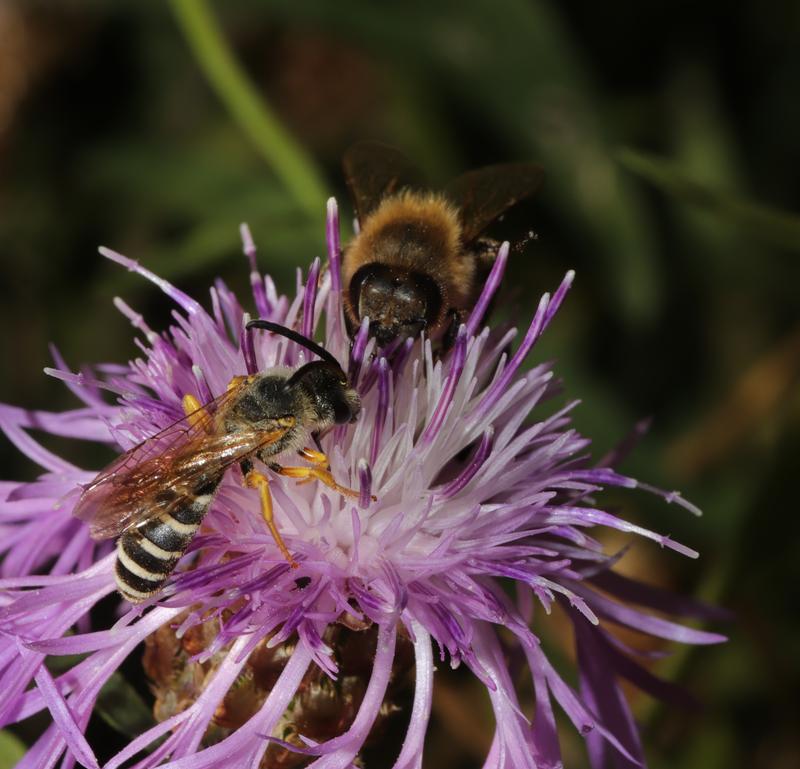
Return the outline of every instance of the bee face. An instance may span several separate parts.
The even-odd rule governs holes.
[[[460,245],[460,229],[455,209],[442,196],[406,192],[385,200],[368,220],[345,254],[345,276],[348,287],[345,297],[346,313],[351,329],[357,329],[364,318],[369,318],[371,333],[382,347],[398,338],[415,337],[423,331],[437,338],[447,317],[446,308],[454,301],[458,302],[462,284],[469,282],[473,269],[472,261],[459,259]],[[444,271],[444,265],[450,265],[449,274]]]
[[[540,167],[532,164],[505,164],[490,166],[464,174],[446,186],[442,193],[430,191],[411,162],[395,149],[373,142],[358,142],[344,156],[345,177],[356,208],[360,231],[345,251],[343,261],[344,302],[349,331],[354,336],[364,318],[369,317],[371,333],[382,347],[399,338],[417,336],[423,329],[433,341],[448,335],[450,322],[464,320],[476,302],[500,244],[482,236],[485,229],[515,203],[534,194],[544,178]]]
[[[298,388],[308,406],[309,420],[314,423],[314,430],[322,430],[334,424],[345,424],[356,421],[361,409],[360,399],[356,391],[349,387],[342,371],[324,362],[315,361],[300,368],[289,380],[290,386]]]
[[[430,277],[422,273],[397,267],[391,268],[379,263],[372,263],[360,268],[352,278],[349,289],[351,306],[357,308],[358,318],[370,318],[370,332],[382,347],[398,337],[415,337],[425,329],[434,327],[440,318],[443,303],[441,289]]]

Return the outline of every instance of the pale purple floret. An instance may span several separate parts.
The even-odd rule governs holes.
[[[361,749],[385,697],[401,624],[411,639],[416,660],[414,697],[408,730],[394,769],[419,767],[432,699],[434,660],[467,666],[486,685],[497,727],[485,767],[547,769],[562,766],[554,712],[556,702],[586,739],[592,765],[639,766],[644,762],[639,736],[618,682],[622,677],[655,696],[681,696],[643,667],[607,629],[607,622],[683,643],[709,644],[723,637],[654,616],[649,610],[709,619],[715,611],[618,576],[590,530],[601,525],[645,537],[692,558],[694,551],[594,506],[603,486],[637,487],[637,482],[588,460],[588,441],[570,426],[571,403],[558,409],[542,406],[558,392],[550,364],[522,365],[560,306],[573,280],[570,272],[552,296],[543,296],[514,355],[506,355],[512,331],[480,327],[480,320],[502,277],[509,249],[503,246],[480,301],[443,360],[433,356],[429,342],[400,343],[391,358],[376,357],[366,320],[351,347],[345,335],[341,304],[339,233],[335,203],[329,203],[327,231],[330,270],[316,259],[293,301],[279,295],[271,279],[259,274],[249,230],[241,229],[251,271],[252,307],[248,312],[221,281],[211,289],[210,311],[137,263],[105,248],[103,255],[156,283],[176,304],[173,327],[159,335],[120,299],[114,301],[138,332],[142,357],[125,366],[109,364],[72,373],[56,352],[50,374],[64,381],[82,403],[66,413],[33,412],[0,405],[0,425],[13,443],[45,471],[34,483],[0,483],[0,727],[49,708],[53,722],[18,765],[25,767],[98,763],[84,735],[98,692],[128,654],[157,628],[180,617],[182,631],[232,606],[205,657],[229,647],[210,684],[189,708],[142,734],[104,766],[179,767],[257,766],[282,715],[312,664],[336,676],[336,667],[322,638],[327,625],[355,606],[380,629],[372,673],[356,719],[344,735],[308,748],[317,769],[349,768]],[[299,485],[278,476],[271,481],[278,525],[301,567],[291,571],[262,524],[256,495],[229,472],[191,552],[148,612],[132,608],[110,629],[90,629],[87,611],[114,589],[112,544],[90,541],[86,525],[70,516],[81,489],[95,474],[54,455],[29,436],[30,428],[127,450],[182,416],[181,399],[187,392],[206,400],[223,392],[233,375],[307,361],[310,354],[283,338],[243,332],[250,314],[316,334],[344,365],[361,394],[364,408],[356,425],[337,428],[321,439],[335,479],[360,491],[359,499],[346,499],[320,484]],[[295,634],[300,641],[260,710],[240,728],[210,748],[200,743],[217,707],[262,638],[278,645]],[[537,606],[548,612],[555,601],[563,605],[575,628],[580,686],[576,692],[555,671],[530,628]],[[510,630],[527,662],[536,700],[535,712],[526,712],[519,701],[496,626]],[[47,655],[89,655],[54,678],[42,664]],[[674,493],[661,495],[692,511],[691,506]],[[148,754],[142,750],[164,735],[166,739]],[[513,594],[501,585],[500,577],[514,585]]]

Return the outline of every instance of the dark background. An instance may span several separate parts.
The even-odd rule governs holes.
[[[652,767],[779,769],[800,766],[798,653],[800,649],[797,485],[800,442],[800,305],[800,172],[800,6],[796,1],[569,3],[521,0],[384,3],[322,0],[216,3],[217,22],[256,91],[311,170],[289,184],[251,135],[259,120],[236,118],[213,90],[177,19],[192,3],[2,1],[0,21],[0,400],[33,408],[60,409],[74,403],[65,388],[41,374],[54,341],[72,367],[95,361],[124,361],[136,355],[130,327],[110,303],[119,294],[159,329],[168,321],[169,306],[152,286],[99,257],[95,247],[108,244],[203,299],[218,274],[244,294],[248,278],[236,227],[249,221],[258,244],[260,264],[291,292],[294,268],[323,253],[325,196],[336,193],[347,218],[351,215],[338,165],[344,147],[357,138],[376,138],[398,145],[439,183],[473,166],[501,160],[537,160],[547,169],[546,189],[504,222],[510,236],[533,227],[540,239],[512,259],[509,280],[515,316],[527,320],[542,292],[554,288],[567,268],[577,269],[576,285],[537,354],[556,359],[569,396],[583,399],[575,420],[602,454],[646,415],[655,418],[649,434],[620,469],[654,484],[680,489],[706,512],[699,521],[640,492],[613,496],[631,519],[668,533],[702,552],[697,563],[638,543],[620,564],[626,572],[729,606],[738,614],[726,646],[677,652],[659,668],[684,683],[706,704],[701,714],[684,713],[632,695]],[[478,703],[464,721],[462,681],[442,682],[429,741],[431,767],[478,767],[491,730]],[[3,479],[33,478],[37,470],[4,441],[0,447]],[[551,653],[567,661],[572,653],[557,616],[546,633]],[[91,447],[52,443],[88,468],[103,461]],[[579,739],[564,729],[568,767],[585,765]],[[0,756],[15,749],[3,741]]]

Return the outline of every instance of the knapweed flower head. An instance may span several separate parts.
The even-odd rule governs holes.
[[[364,747],[389,717],[403,720],[405,738],[384,764],[398,769],[420,767],[437,665],[465,666],[483,683],[494,714],[495,732],[485,767],[545,769],[563,766],[554,716],[557,705],[585,738],[593,766],[640,766],[644,761],[637,730],[619,684],[622,678],[659,697],[671,692],[612,634],[609,623],[687,643],[714,643],[722,638],[651,614],[651,610],[696,617],[712,616],[708,609],[614,574],[615,555],[604,552],[593,531],[603,526],[647,538],[689,557],[693,551],[597,506],[603,486],[637,487],[636,481],[590,461],[587,441],[569,425],[573,403],[557,404],[558,385],[549,363],[523,367],[568,292],[574,276],[570,272],[552,295],[543,295],[514,351],[515,329],[482,327],[481,320],[502,276],[509,249],[502,247],[479,302],[447,353],[437,354],[426,340],[408,340],[383,357],[368,336],[368,318],[350,344],[342,317],[337,217],[331,201],[328,222],[329,263],[315,261],[290,300],[258,272],[250,233],[242,231],[251,266],[252,297],[247,310],[221,281],[211,289],[209,309],[131,260],[104,248],[102,254],[153,282],[175,302],[174,325],[159,334],[121,300],[114,301],[136,329],[141,357],[126,365],[104,364],[72,373],[58,355],[50,374],[64,381],[82,404],[66,413],[29,412],[3,405],[0,422],[8,437],[45,471],[35,482],[1,485],[0,726],[49,710],[51,722],[18,766],[100,766],[85,733],[99,693],[127,657],[144,646],[143,665],[154,691],[156,724],[107,761],[104,767],[346,767],[362,765]],[[32,428],[128,450],[182,417],[181,400],[189,393],[204,402],[223,393],[233,377],[278,366],[297,367],[311,354],[286,338],[244,331],[252,315],[316,336],[342,364],[363,402],[358,423],[337,427],[319,438],[338,482],[360,491],[356,500],[320,484],[270,477],[277,523],[300,568],[292,570],[263,524],[257,491],[244,487],[237,468],[228,471],[198,534],[165,588],[138,607],[121,601],[119,620],[111,627],[93,627],[91,609],[115,592],[113,543],[91,541],[86,524],[70,515],[84,487],[96,474],[48,451],[27,432]],[[532,628],[534,616],[558,603],[573,623],[580,686],[570,686],[552,666]],[[62,655],[81,655],[55,675],[45,662]],[[693,509],[674,492],[665,498]]]

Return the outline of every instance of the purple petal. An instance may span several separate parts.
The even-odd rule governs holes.
[[[74,717],[70,707],[55,687],[53,680],[46,668],[42,665],[36,673],[35,680],[55,722],[64,737],[68,747],[78,761],[90,769],[99,768],[99,764]]]
[[[319,276],[321,267],[320,259],[316,257],[309,271],[303,295],[303,309],[302,334],[309,339],[312,335],[314,327],[314,319]]]
[[[467,334],[472,337],[476,334],[490,304],[502,280],[505,270],[510,247],[509,242],[505,241],[500,246],[496,257],[480,295],[466,323]]]
[[[260,318],[268,318],[271,314],[272,308],[267,298],[264,281],[258,269],[256,254],[257,249],[252,237],[248,224],[242,223],[240,226],[240,232],[244,253],[248,260],[250,268],[250,276],[251,288],[257,312]]]
[[[651,616],[613,601],[577,583],[573,583],[569,585],[575,593],[584,597],[587,602],[596,612],[599,616],[654,636],[683,643],[704,645],[724,642],[727,638],[719,634],[694,629],[657,617]]]
[[[409,631],[414,639],[415,665],[415,694],[409,724],[399,756],[394,764],[392,769],[421,769],[422,765],[423,746],[431,711],[434,667],[430,636],[421,624],[411,620]]]
[[[99,247],[99,253],[107,258],[120,264],[130,271],[138,273],[153,283],[187,312],[191,314],[202,313],[202,307],[194,300],[184,293],[142,266],[137,262],[126,257],[106,247]]]
[[[372,674],[359,710],[351,726],[345,733],[322,744],[317,749],[324,754],[310,765],[309,769],[344,769],[350,765],[361,748],[378,714],[389,682],[394,657],[396,637],[396,626],[391,622],[379,626],[377,643]]]
[[[611,571],[602,571],[591,578],[591,583],[614,596],[627,602],[634,603],[666,613],[709,621],[731,621],[735,615],[728,610],[670,592],[657,587],[638,582]]]
[[[341,259],[340,236],[338,212],[338,207],[335,198],[331,197],[327,202],[326,239],[328,252],[329,266],[331,277],[331,291],[336,298],[341,293]]]
[[[634,721],[628,705],[599,646],[593,642],[598,636],[596,629],[584,622],[574,622],[580,672],[582,694],[586,703],[594,712],[603,714],[604,725],[623,743],[630,758],[618,753],[607,755],[607,751],[597,746],[593,753],[593,766],[597,769],[603,769],[607,764],[609,757],[617,769],[628,769],[645,766],[642,748]]]

